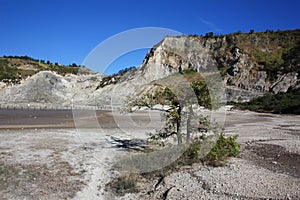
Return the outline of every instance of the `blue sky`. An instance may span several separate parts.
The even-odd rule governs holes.
[[[106,39],[121,32],[131,29],[143,27],[160,27],[172,29],[185,34],[194,34],[203,35],[208,32],[212,31],[216,33],[227,33],[239,31],[248,32],[251,28],[256,31],[275,30],[279,29],[283,30],[300,28],[300,17],[299,13],[300,1],[296,0],[259,0],[245,1],[231,0],[225,1],[159,0],[144,1],[140,0],[126,0],[95,1],[89,0],[82,1],[60,0],[0,0],[0,56],[7,55],[27,55],[37,59],[42,59],[63,64],[69,64],[74,63],[81,64],[94,47]],[[113,73],[122,68],[138,65],[142,62],[146,50],[140,50],[121,57],[110,66],[106,73]],[[94,65],[93,70],[99,71]]]

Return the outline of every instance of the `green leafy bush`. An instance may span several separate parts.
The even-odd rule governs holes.
[[[248,102],[236,103],[234,103],[236,107],[243,109],[248,109],[254,111],[268,112],[286,114],[300,114],[300,89],[296,89],[294,90],[290,90],[286,93],[279,93],[275,95],[268,93],[261,97],[259,97],[255,98]]]
[[[222,133],[221,132],[220,136],[215,144],[204,160],[207,160],[209,163],[214,165],[220,163],[224,162],[228,157],[235,157],[239,155],[240,151],[239,152],[240,144],[236,142],[238,135],[227,137]]]
[[[235,157],[239,155],[240,151],[239,152],[240,144],[236,141],[238,136],[237,135],[228,137],[225,137],[224,133],[221,133],[218,138],[216,142],[214,142],[213,138],[204,136],[204,135],[199,138],[194,140],[193,142],[188,148],[183,155],[181,159],[182,159],[184,164],[192,164],[198,162],[202,162],[215,166],[221,166],[226,162],[227,158],[231,157]]]

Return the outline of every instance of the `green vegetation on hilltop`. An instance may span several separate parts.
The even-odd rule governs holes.
[[[300,29],[295,30],[279,31],[266,30],[265,32],[255,32],[252,30],[248,33],[244,33],[238,32],[225,35],[215,36],[211,33],[207,34],[203,38],[212,38],[216,39],[216,44],[218,44],[213,54],[217,62],[222,77],[230,78],[232,82],[237,81],[236,86],[240,83],[238,79],[240,76],[241,70],[250,70],[248,78],[256,81],[258,71],[262,71],[266,72],[267,77],[263,77],[263,81],[269,82],[271,86],[274,82],[278,81],[288,73],[298,73],[298,80],[300,76]],[[261,97],[255,98],[249,102],[237,103],[231,102],[231,104],[235,104],[239,108],[265,112],[282,113],[287,113],[300,114],[300,100],[299,89],[290,90],[286,93],[280,93],[275,95],[271,93],[268,93]],[[239,69],[243,66],[232,67],[240,60],[239,56],[241,53],[250,59],[244,59],[244,61],[250,62],[244,65],[245,69]],[[249,84],[250,80],[244,80]],[[289,88],[297,88],[295,85]],[[237,80],[234,80],[236,75]]]
[[[26,56],[2,56],[4,57],[0,57],[0,81],[6,82],[9,83],[19,83],[21,79],[23,79],[29,76],[31,76],[39,72],[40,71],[46,70],[53,71],[61,75],[72,74],[77,74],[79,70],[79,69],[83,69],[83,67],[75,64],[75,63],[72,64],[67,66],[58,64],[59,63],[52,63],[49,61],[39,60]],[[90,71],[86,69],[85,71],[89,73],[90,73]]]
[[[271,81],[275,80],[278,72],[286,73],[291,72],[296,72],[300,73],[300,29],[295,30],[279,31],[266,30],[265,32],[255,32],[252,30],[248,33],[239,32],[223,35],[214,36],[213,32],[207,34],[202,38],[210,38],[221,39],[226,41],[222,49],[218,42],[216,42],[216,48],[214,54],[218,63],[218,67],[221,71],[222,76],[226,75],[226,73],[230,73],[231,67],[235,62],[232,57],[228,61],[228,57],[234,54],[235,49],[239,49],[239,51],[248,55],[254,65],[252,71],[266,71],[268,76],[267,78]]]

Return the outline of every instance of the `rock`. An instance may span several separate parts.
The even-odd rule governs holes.
[[[0,90],[6,87],[8,85],[5,83],[0,81]]]
[[[289,88],[295,87],[298,81],[299,83],[298,77],[298,73],[294,72],[290,72],[292,73],[282,74],[284,75],[279,75],[277,79],[271,86],[271,91],[275,94],[279,93],[280,92],[287,92]]]

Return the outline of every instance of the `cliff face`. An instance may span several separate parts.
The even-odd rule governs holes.
[[[167,37],[148,52],[143,62],[139,68],[130,70],[120,75],[108,77],[99,82],[100,76],[92,78],[86,75],[62,76],[48,72],[41,72],[22,82],[21,84],[0,89],[1,96],[0,100],[12,102],[23,101],[33,101],[37,100],[45,102],[62,104],[63,103],[70,105],[73,98],[72,103],[90,105],[107,105],[112,106],[121,104],[127,96],[137,94],[146,87],[150,87],[149,83],[166,77],[172,74],[183,70],[190,69],[203,74],[219,74],[220,80],[225,88],[227,101],[231,100],[236,101],[247,101],[268,92],[276,94],[280,92],[285,92],[290,89],[299,88],[300,64],[300,30],[293,31],[271,32],[246,34],[240,33],[214,37],[187,36]]]
[[[300,30],[295,31],[258,33],[248,34],[236,34],[214,37],[199,37],[195,36],[167,37],[157,46],[148,53],[140,70],[146,79],[152,80],[164,77],[172,73],[185,69],[192,69],[201,73],[210,72],[218,69],[226,87],[227,99],[236,101],[239,100],[249,100],[264,93],[269,92],[276,94],[280,92],[285,92],[290,89],[299,87],[300,58],[299,60],[300,48]]]
[[[224,86],[226,90],[226,97],[227,101],[248,101],[253,98],[264,94],[268,92],[275,94],[299,87],[300,61],[299,57],[300,51],[300,30],[293,31],[257,33],[247,34],[240,33],[214,37],[185,36],[175,37],[167,37],[161,42],[153,47],[147,54],[141,66],[136,70],[131,70],[126,73],[113,84],[102,84],[102,88],[96,91],[97,101],[101,104],[105,98],[108,102],[112,99],[117,104],[121,102],[123,98],[131,94],[138,94],[141,90],[145,90],[143,85],[168,76],[174,73],[187,69],[191,69],[203,74],[215,73],[219,73]],[[115,80],[113,76],[111,80]],[[109,76],[106,81],[109,80]]]

